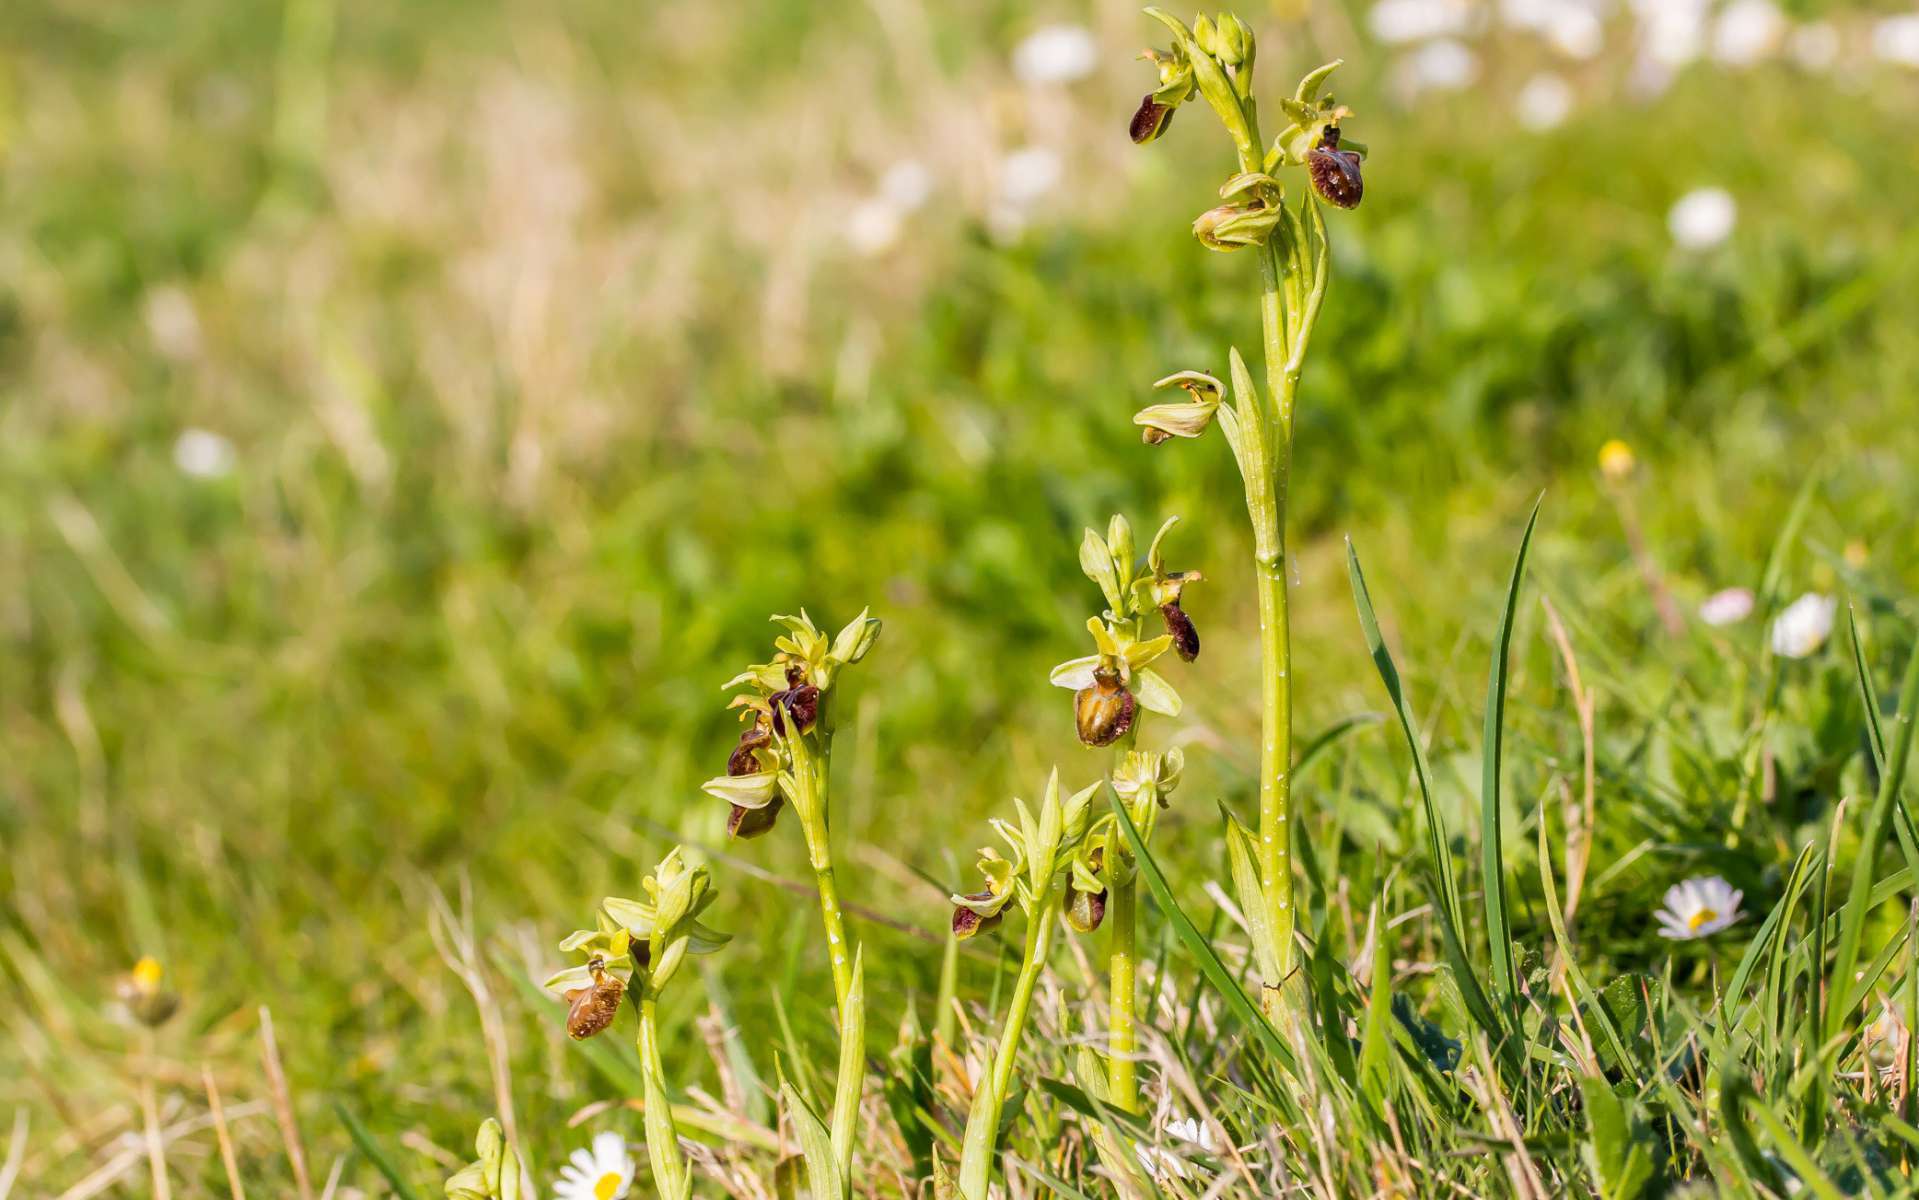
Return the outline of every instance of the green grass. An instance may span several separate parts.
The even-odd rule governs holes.
[[[1300,737],[1389,705],[1354,615],[1341,538],[1358,545],[1457,877],[1458,947],[1425,915],[1428,823],[1399,721],[1362,724],[1298,776],[1312,1011],[1345,1016],[1360,1044],[1315,1027],[1289,1076],[1200,978],[1244,967],[1243,939],[1203,887],[1227,876],[1216,800],[1248,820],[1255,791],[1257,631],[1238,482],[1220,445],[1144,447],[1127,421],[1156,378],[1258,341],[1245,264],[1200,250],[1185,231],[1221,165],[1209,139],[1179,135],[1140,153],[1119,135],[1144,79],[1122,53],[1152,36],[1128,5],[1079,10],[1109,44],[1103,71],[1049,110],[1029,111],[1002,64],[1030,20],[1019,6],[752,6],[339,5],[330,34],[260,5],[90,6],[34,0],[0,19],[0,926],[0,1129],[28,1114],[20,1195],[60,1195],[138,1134],[138,1039],[106,1016],[116,976],[150,952],[186,998],[154,1049],[163,1125],[203,1114],[200,1063],[218,1078],[251,1196],[291,1190],[258,1050],[256,1010],[270,1006],[315,1179],[387,1194],[364,1137],[423,1195],[435,1195],[497,1103],[483,1019],[431,936],[436,889],[469,911],[520,1137],[540,1182],[598,1127],[642,1128],[632,1110],[567,1127],[582,1107],[639,1095],[636,1058],[609,1040],[571,1049],[556,1007],[525,990],[560,962],[552,946],[680,840],[708,850],[732,944],[714,960],[742,1034],[728,1076],[830,1095],[832,987],[804,899],[778,885],[809,876],[797,834],[723,847],[724,807],[699,794],[735,736],[719,684],[766,648],[769,614],[804,606],[833,628],[870,603],[887,631],[842,698],[835,792],[840,888],[866,939],[869,1061],[882,1062],[910,1005],[931,1029],[948,889],[1008,798],[1058,763],[1071,787],[1098,774],[1045,671],[1084,641],[1078,530],[1123,509],[1144,529],[1176,511],[1206,653],[1180,681],[1189,772],[1152,848],[1210,962],[1149,908],[1140,960],[1174,981],[1153,1009],[1149,1095],[1186,1076],[1242,1144],[1273,1143],[1321,1191],[1508,1194],[1525,1178],[1617,1196],[1644,1166],[1669,1184],[1713,1174],[1742,1196],[1783,1162],[1814,1187],[1900,1189],[1919,1121],[1861,1094],[1856,1044],[1826,1040],[1834,963],[1855,961],[1890,994],[1912,993],[1903,853],[1881,845],[1874,907],[1844,902],[1879,779],[1845,622],[1812,660],[1769,661],[1761,622],[1667,637],[1592,455],[1621,436],[1643,460],[1625,495],[1682,606],[1726,584],[1845,592],[1861,618],[1863,671],[1889,704],[1913,640],[1911,515],[1919,505],[1909,124],[1919,82],[1863,66],[1850,92],[1779,66],[1690,72],[1657,101],[1590,102],[1553,134],[1517,131],[1507,98],[1543,59],[1515,42],[1474,93],[1394,103],[1385,56],[1332,9],[1297,27],[1261,13],[1262,73],[1344,54],[1370,154],[1365,205],[1333,226],[1337,273],[1302,389],[1294,488]],[[1069,1013],[1039,1003],[1014,1151],[1088,1194],[1086,1117],[1039,1083],[1072,1078],[1053,1042],[1085,1026],[1097,976],[1064,951],[1053,962]],[[1010,245],[984,231],[976,138],[1010,144],[1070,135],[1066,185]],[[914,154],[942,183],[893,259],[858,260],[836,238],[842,214],[889,162]],[[1596,822],[1576,908],[1566,853],[1587,752],[1539,598],[1551,597],[1595,701]],[[1527,505],[1545,490],[1529,573],[1513,606],[1499,796],[1482,783],[1486,676]],[[1753,915],[1711,943],[1664,944],[1650,917],[1670,882],[1723,873]],[[1677,195],[1712,182],[1740,198],[1734,239],[1702,255],[1672,249],[1664,215]],[[675,1080],[725,1095],[690,978],[661,1012]],[[1009,990],[1014,928],[960,956],[968,1032],[984,1039]],[[191,1126],[168,1151],[176,1195],[226,1194],[211,1132]],[[184,426],[232,439],[233,474],[194,480],[170,461]],[[965,1110],[948,1054],[922,1090],[949,1165]],[[891,1195],[906,1143],[876,1108],[865,1188]],[[746,1095],[738,1159],[768,1176],[766,1095]],[[1486,912],[1511,922],[1517,1006],[1489,967]],[[1302,1088],[1339,1116],[1332,1135],[1278,1121]],[[1505,895],[1486,887],[1481,830],[1499,828]],[[1593,67],[1595,97],[1625,73],[1616,53]],[[166,334],[183,296],[198,332]],[[117,1194],[146,1194],[138,1158]]]

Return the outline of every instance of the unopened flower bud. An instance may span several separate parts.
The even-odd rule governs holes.
[[[1103,920],[1107,902],[1107,891],[1092,893],[1071,888],[1064,914],[1068,925],[1077,933],[1091,933],[1097,930]]]
[[[1174,114],[1173,107],[1159,102],[1153,93],[1149,93],[1143,97],[1129,123],[1129,135],[1134,144],[1143,144],[1153,141],[1163,134]]]
[[[1337,126],[1330,126],[1325,131],[1319,144],[1307,153],[1308,174],[1317,193],[1329,203],[1344,209],[1356,208],[1363,197],[1363,181],[1360,155],[1353,151],[1339,149],[1340,132]]]
[[[1179,602],[1175,600],[1161,605],[1160,610],[1168,633],[1172,638],[1175,651],[1182,660],[1189,663],[1197,659],[1200,648],[1200,639],[1193,621],[1183,610]]]
[[[1209,249],[1226,252],[1264,244],[1282,219],[1281,208],[1255,204],[1223,204],[1203,213],[1193,222],[1193,232],[1196,238]]]
[[[566,1027],[569,1036],[575,1040],[584,1040],[595,1036],[611,1026],[618,1013],[625,994],[625,984],[619,977],[605,971],[597,961],[593,966],[593,982],[587,987],[567,991],[562,995],[569,1005]]]
[[[1131,730],[1136,714],[1136,699],[1123,684],[1117,670],[1101,666],[1095,671],[1093,684],[1075,693],[1075,707],[1078,736],[1088,746],[1101,747],[1110,745]]]

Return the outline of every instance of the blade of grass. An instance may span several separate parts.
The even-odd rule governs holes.
[[[1910,758],[1915,728],[1914,709],[1919,706],[1919,638],[1915,638],[1889,742],[1891,754],[1868,820],[1851,879],[1829,991],[1832,997],[1825,1015],[1824,1029],[1829,1040],[1851,1015],[1851,1006],[1838,1003],[1838,997],[1847,996],[1858,958],[1880,845],[1885,839],[1891,815]]]
[[[1427,822],[1431,899],[1439,922],[1443,948],[1468,1011],[1498,1044],[1505,1045],[1504,1024],[1492,1007],[1467,956],[1461,932],[1461,909],[1444,820],[1434,800],[1430,770],[1416,726],[1406,702],[1399,672],[1384,642],[1355,547],[1347,540],[1349,574],[1360,624],[1378,673],[1392,702],[1413,757],[1415,774]]]
[[[420,1200],[420,1198],[371,1134],[343,1103],[336,1101],[332,1107],[360,1152],[389,1183],[400,1200]]]
[[[1507,696],[1511,635],[1529,550],[1543,499],[1543,494],[1531,511],[1514,565],[1496,638],[1488,685],[1483,739],[1482,816],[1481,823],[1484,901],[1494,983],[1501,997],[1510,1009],[1519,1003],[1518,977],[1513,957],[1512,936],[1503,863],[1503,835],[1500,797],[1503,749],[1503,720]]]
[[[1298,1078],[1297,1064],[1291,1051],[1177,903],[1163,873],[1116,794],[1108,794],[1112,810],[1136,860],[1138,871],[1166,919],[1207,980],[1271,1058],[1281,1063],[1289,1075]],[[1299,1113],[1294,1100],[1294,1116]]]

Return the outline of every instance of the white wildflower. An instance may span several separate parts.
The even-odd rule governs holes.
[[[882,174],[877,187],[877,196],[904,212],[915,211],[924,205],[931,196],[933,181],[932,174],[924,164],[914,159],[904,159],[891,164]]]
[[[1740,908],[1743,892],[1732,888],[1721,876],[1689,879],[1670,888],[1664,895],[1664,906],[1654,914],[1661,926],[1660,936],[1676,940],[1693,940],[1703,938],[1728,928],[1743,916]]]
[[[573,1152],[567,1165],[563,1166],[554,1188],[554,1200],[616,1200],[627,1195],[635,1173],[635,1163],[621,1134],[604,1130],[594,1137],[591,1150],[578,1149]]]
[[[1836,27],[1827,21],[1806,23],[1792,31],[1787,40],[1788,53],[1799,66],[1810,71],[1823,71],[1832,67],[1838,60],[1841,49],[1841,37]]]
[[[1704,187],[1688,192],[1673,205],[1668,215],[1668,228],[1675,243],[1685,250],[1700,250],[1710,248],[1726,240],[1733,232],[1737,219],[1737,205],[1730,193],[1718,187]]]
[[[1720,14],[1714,26],[1711,51],[1714,59],[1724,64],[1737,67],[1750,66],[1777,52],[1787,30],[1787,20],[1772,0],[1734,0]]]
[[[1808,592],[1796,600],[1775,618],[1771,630],[1771,645],[1774,652],[1783,657],[1799,659],[1808,657],[1818,650],[1831,633],[1837,608],[1837,598]]]
[[[1734,587],[1715,592],[1700,604],[1698,611],[1700,619],[1709,626],[1721,627],[1737,623],[1751,614],[1755,605],[1754,594],[1746,588]]]
[[[1873,54],[1882,61],[1908,67],[1919,67],[1919,12],[1882,18],[1872,27],[1871,44]]]
[[[178,469],[190,476],[203,479],[219,478],[229,474],[234,466],[236,455],[232,443],[220,434],[200,428],[188,428],[179,434],[173,446],[173,458]]]
[[[1544,71],[1530,78],[1515,97],[1515,108],[1518,121],[1525,128],[1535,131],[1549,130],[1562,124],[1572,109],[1574,96],[1571,86],[1559,75]]]
[[[1099,48],[1092,34],[1085,27],[1069,24],[1055,24],[1040,28],[1028,36],[1015,48],[1012,58],[1014,75],[1023,82],[1032,86],[1060,85],[1077,81],[1091,74],[1098,64]]]
[[[1400,44],[1466,33],[1472,13],[1471,6],[1462,0],[1378,0],[1369,11],[1368,21],[1373,33],[1380,41],[1390,44]]]
[[[1140,1162],[1155,1180],[1190,1179],[1195,1169],[1172,1150],[1140,1143],[1135,1148]],[[1164,1124],[1162,1131],[1165,1138],[1208,1154],[1216,1152],[1218,1145],[1211,1126],[1197,1118],[1180,1118]]]
[[[1400,83],[1413,96],[1426,91],[1455,91],[1470,85],[1478,75],[1478,61],[1474,52],[1458,40],[1442,39],[1427,43],[1403,57],[1398,67]]]

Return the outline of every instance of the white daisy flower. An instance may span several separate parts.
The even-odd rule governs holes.
[[[1825,642],[1832,630],[1838,599],[1816,593],[1807,593],[1796,600],[1775,618],[1771,630],[1771,645],[1774,652],[1783,657],[1798,659],[1809,657]]]
[[[1722,627],[1739,622],[1751,614],[1755,605],[1754,595],[1749,589],[1734,587],[1716,592],[1700,604],[1698,611],[1700,619],[1709,626]]]
[[[628,1151],[624,1138],[618,1132],[604,1131],[594,1137],[591,1150],[583,1148],[574,1151],[554,1186],[554,1200],[617,1200],[627,1195],[635,1173],[635,1163]]]
[[[236,456],[232,443],[220,434],[197,428],[188,428],[180,433],[173,446],[173,458],[178,469],[190,476],[203,479],[219,478],[231,472]]]
[[[1428,91],[1457,91],[1469,85],[1477,78],[1479,67],[1478,58],[1471,49],[1456,39],[1440,39],[1424,44],[1401,60],[1396,69],[1401,85],[1409,94],[1416,95]]]
[[[1664,906],[1654,914],[1661,925],[1660,936],[1676,940],[1693,940],[1706,937],[1730,927],[1744,915],[1739,908],[1744,893],[1732,888],[1721,876],[1689,879],[1670,888],[1664,896]]]
[[[1516,115],[1521,125],[1530,130],[1541,132],[1554,128],[1561,124],[1571,111],[1574,98],[1571,86],[1559,75],[1547,72],[1535,75],[1524,85],[1515,97]]]
[[[893,162],[881,175],[877,189],[877,196],[904,212],[912,212],[923,206],[932,195],[933,176],[927,167],[918,160],[909,158]]]
[[[1892,1072],[1899,1065],[1906,1029],[1898,1007],[1893,1001],[1882,997],[1878,1014],[1862,1031],[1862,1045],[1867,1061],[1882,1072]]]
[[[1919,67],[1919,12],[1883,18],[1872,27],[1871,40],[1872,53],[1882,61],[1909,67]]]
[[[1713,31],[1712,56],[1721,63],[1737,67],[1750,66],[1768,57],[1777,50],[1786,33],[1788,25],[1785,17],[1771,0],[1735,0],[1720,13]]]
[[[1136,1153],[1143,1167],[1158,1181],[1192,1178],[1193,1167],[1172,1151],[1140,1143],[1135,1146]],[[1166,1138],[1192,1147],[1204,1153],[1212,1153],[1219,1149],[1211,1127],[1197,1118],[1180,1118],[1167,1123],[1162,1131]]]
[[[1820,21],[1801,25],[1788,36],[1788,53],[1799,66],[1809,71],[1822,71],[1831,68],[1839,58],[1842,46],[1840,33],[1832,23]]]
[[[1457,35],[1466,32],[1472,15],[1472,8],[1461,0],[1378,0],[1369,11],[1368,22],[1379,41],[1391,44],[1414,42],[1436,37]]]
[[[1688,192],[1675,203],[1668,214],[1668,227],[1673,240],[1684,250],[1703,250],[1718,245],[1732,234],[1737,218],[1737,206],[1732,196],[1722,188],[1706,187]]]
[[[1057,85],[1074,82],[1091,74],[1097,65],[1099,50],[1093,35],[1084,27],[1068,24],[1056,24],[1040,28],[1024,39],[1015,49],[1012,57],[1014,74],[1024,83],[1034,86]]]

